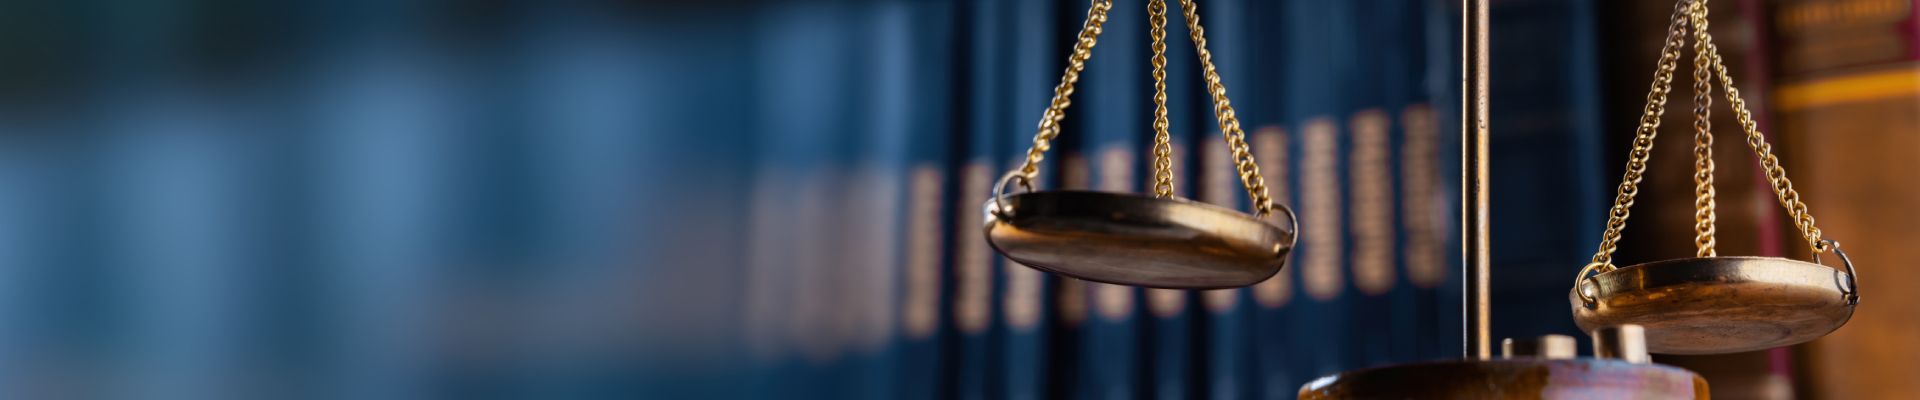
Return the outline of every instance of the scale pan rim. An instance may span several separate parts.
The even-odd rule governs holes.
[[[1568,294],[1575,322],[1583,331],[1629,323],[1645,326],[1649,352],[1664,354],[1721,354],[1759,350],[1803,343],[1829,334],[1848,322],[1855,308],[1843,286],[1852,282],[1845,271],[1823,265],[1779,257],[1731,256],[1682,258],[1648,262],[1620,268],[1582,279]],[[1586,306],[1579,291],[1588,289],[1596,300],[1592,309]]]
[[[1294,229],[1235,210],[1182,198],[1162,198],[1133,193],[1077,190],[1052,190],[1012,194],[1001,199],[1012,212],[1010,217],[996,212],[993,199],[985,203],[984,233],[990,246],[1008,259],[1035,269],[1094,282],[1153,288],[1202,290],[1244,287],[1262,282],[1280,272],[1297,241],[1297,221],[1292,211],[1276,203],[1275,208]]]

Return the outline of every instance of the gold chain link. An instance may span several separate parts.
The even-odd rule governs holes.
[[[1037,175],[1039,163],[1044,159],[1044,153],[1050,149],[1050,143],[1060,132],[1060,122],[1064,117],[1064,112],[1071,104],[1070,97],[1097,40],[1112,4],[1111,0],[1092,0],[1086,19],[1079,33],[1067,66],[1059,83],[1053,91],[1053,97],[1039,124],[1037,133],[1022,165],[1019,170],[1020,179],[1027,183],[1033,182]]]
[[[1712,158],[1713,135],[1711,130],[1712,80],[1707,44],[1711,41],[1708,33],[1709,23],[1706,17],[1706,0],[1696,0],[1690,8],[1691,21],[1695,38],[1694,50],[1695,54],[1693,75],[1695,127],[1695,203],[1696,257],[1713,257],[1717,255],[1715,248],[1715,196],[1714,177],[1715,167]]]
[[[1616,198],[1609,212],[1609,219],[1599,247],[1590,264],[1599,266],[1599,273],[1614,270],[1611,259],[1623,230],[1649,158],[1665,106],[1679,55],[1679,49],[1684,41],[1686,9],[1688,3],[1683,0],[1675,6],[1656,69],[1655,78],[1651,85],[1622,180],[1618,188]]]
[[[1164,42],[1166,19],[1165,13],[1166,5],[1164,0],[1152,0],[1148,2],[1152,56],[1151,60],[1155,92],[1153,99],[1156,106],[1153,125],[1155,131],[1154,156],[1155,194],[1161,198],[1170,198],[1174,196],[1172,154],[1170,140],[1165,68],[1166,62],[1165,54],[1166,46]]]
[[[1696,244],[1699,257],[1714,257],[1714,192],[1712,185],[1713,165],[1711,159],[1710,95],[1712,78],[1715,74],[1746,135],[1746,142],[1758,158],[1774,192],[1816,255],[1831,250],[1830,241],[1823,241],[1813,218],[1785,175],[1784,169],[1766,141],[1730,76],[1708,30],[1708,12],[1706,0],[1680,0],[1676,4],[1655,76],[1616,199],[1609,213],[1609,220],[1599,249],[1581,275],[1590,270],[1605,272],[1615,269],[1611,259],[1641,181],[1659,124],[1688,25],[1692,25],[1695,43],[1695,120]]]
[[[1252,201],[1256,217],[1264,218],[1270,214],[1273,206],[1266,186],[1226,93],[1226,89],[1206,47],[1206,41],[1193,0],[1181,0],[1190,35],[1203,68],[1205,81],[1215,107],[1214,112],[1233,156],[1240,177]],[[1039,164],[1060,130],[1059,123],[1069,105],[1073,88],[1085,66],[1112,4],[1111,0],[1093,0],[1089,11],[1060,84],[1055,88],[1053,100],[1040,122],[1038,131],[1017,176],[1025,182],[1031,182],[1037,173]],[[1165,0],[1153,0],[1148,8],[1154,18],[1151,32],[1155,41],[1153,63],[1156,82],[1155,145],[1156,194],[1161,197],[1172,197],[1172,154],[1165,105],[1164,40]]]
[[[1815,255],[1831,250],[1831,241],[1823,241],[1821,232],[1815,225],[1815,220],[1794,189],[1778,159],[1771,152],[1771,147],[1758,129],[1757,124],[1726,69],[1719,53],[1710,35],[1702,34],[1702,40],[1706,42],[1705,48],[1727,98],[1745,132],[1747,143],[1759,159],[1779,202],[1792,218]],[[1703,4],[1698,18],[1704,20],[1707,14]]]
[[[1206,47],[1206,41],[1194,0],[1180,0],[1191,38],[1196,48],[1196,52],[1202,65],[1208,91],[1211,96],[1218,124],[1229,146],[1242,182],[1251,200],[1257,217],[1264,218],[1270,214],[1272,206],[1267,187],[1246,141],[1244,133],[1228,98],[1225,87]]]

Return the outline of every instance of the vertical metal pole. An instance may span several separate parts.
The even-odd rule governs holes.
[[[1465,358],[1484,360],[1491,358],[1490,309],[1490,264],[1488,175],[1489,85],[1489,0],[1466,0],[1463,15],[1463,141],[1463,220],[1464,284]]]

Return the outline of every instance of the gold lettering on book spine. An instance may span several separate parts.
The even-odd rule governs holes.
[[[938,325],[938,305],[940,297],[940,276],[941,248],[944,237],[940,222],[944,178],[941,168],[935,165],[921,165],[914,168],[911,178],[909,198],[908,241],[906,261],[906,288],[903,320],[906,336],[910,339],[923,339],[930,336]]]
[[[956,297],[954,303],[955,323],[961,332],[970,334],[984,332],[989,325],[991,315],[991,280],[993,255],[979,231],[979,221],[984,220],[983,209],[979,207],[964,207],[958,207],[955,226],[957,238],[955,252]],[[988,197],[985,192],[992,183],[992,172],[987,164],[979,162],[966,164],[962,178],[962,200]]]
[[[1391,290],[1395,279],[1395,235],[1391,162],[1389,156],[1391,119],[1385,111],[1378,109],[1367,109],[1355,114],[1350,123],[1353,140],[1350,168],[1353,214],[1351,223],[1354,243],[1353,262],[1355,286],[1364,295],[1381,295]]]
[[[1011,328],[1018,330],[1030,329],[1038,325],[1041,313],[1043,273],[1003,257],[1002,262],[1004,271],[1007,275],[1007,285],[1003,300],[1005,317]]]
[[[1258,128],[1254,137],[1254,153],[1256,158],[1270,168],[1268,175],[1273,181],[1270,187],[1273,192],[1272,197],[1277,202],[1286,202],[1290,195],[1287,149],[1287,137],[1283,128],[1275,124]],[[1284,306],[1292,296],[1293,286],[1290,268],[1282,270],[1273,277],[1254,286],[1253,293],[1255,300],[1262,306],[1268,308],[1278,308]],[[1269,219],[1280,225],[1279,215],[1270,215]]]
[[[1341,209],[1342,203],[1339,176],[1339,142],[1337,122],[1330,118],[1323,117],[1310,120],[1303,126],[1302,185],[1301,213],[1303,231],[1312,233],[1301,235],[1304,251],[1301,274],[1307,295],[1317,300],[1332,300],[1340,295],[1344,283],[1342,275],[1344,236]]]
[[[1418,288],[1434,288],[1444,283],[1447,271],[1445,254],[1446,226],[1444,209],[1448,209],[1448,198],[1440,195],[1437,185],[1438,127],[1432,107],[1425,104],[1407,106],[1402,115],[1405,134],[1402,152],[1404,222],[1407,233],[1405,254],[1409,280]]]
[[[1102,150],[1100,155],[1099,190],[1114,192],[1131,192],[1134,180],[1134,165],[1131,151],[1122,146],[1113,146]],[[1134,288],[1126,286],[1089,282],[1088,285],[1092,290],[1095,297],[1095,309],[1101,316],[1109,320],[1121,320],[1132,314],[1134,304]]]

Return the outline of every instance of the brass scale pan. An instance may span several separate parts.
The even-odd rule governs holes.
[[[1845,266],[1845,272],[1819,264],[1774,257],[1704,257],[1658,261],[1621,268],[1581,279],[1569,293],[1576,324],[1584,331],[1629,323],[1644,325],[1649,352],[1672,354],[1716,354],[1750,351],[1803,343],[1833,332],[1849,320],[1859,299],[1852,262],[1836,245],[1833,249]]]
[[[991,247],[1012,260],[1037,269],[1091,281],[1134,286],[1182,289],[1210,289],[1248,286],[1266,280],[1282,269],[1288,253],[1295,245],[1297,222],[1290,209],[1277,205],[1289,227],[1285,228],[1234,210],[1180,198],[1164,198],[1124,193],[1061,190],[1000,195],[1008,179],[1002,179],[994,199],[987,201],[985,232]]]
[[[1673,354],[1713,354],[1749,351],[1802,343],[1831,333],[1849,320],[1859,299],[1855,269],[1836,241],[1822,239],[1770,148],[1749,117],[1750,113],[1723,68],[1708,27],[1708,11],[1705,2],[1681,0],[1675,5],[1655,82],[1628,163],[1599,252],[1578,274],[1569,295],[1575,323],[1584,330],[1633,323],[1644,327],[1649,352]],[[1610,256],[1637,191],[1640,170],[1645,168],[1657,128],[1664,97],[1681,51],[1681,39],[1690,36],[1694,44],[1695,102],[1710,101],[1695,108],[1695,231],[1699,257],[1651,262],[1617,269],[1610,267]],[[1713,247],[1714,202],[1711,128],[1709,124],[1712,74],[1717,69],[1727,102],[1743,120],[1742,128],[1773,189],[1814,250],[1814,263],[1774,257],[1717,257]],[[1844,264],[1844,271],[1818,264],[1821,252],[1834,251]]]
[[[1030,175],[1055,134],[1073,84],[1085,64],[1112,2],[1095,0],[1055,96],[1042,121],[1025,166],[1001,178],[986,205],[984,233],[993,249],[1010,259],[1036,269],[1092,281],[1133,286],[1181,289],[1207,289],[1241,287],[1259,283],[1279,272],[1295,243],[1297,224],[1291,210],[1278,204],[1270,206],[1285,213],[1286,229],[1252,215],[1180,198],[1164,192],[1159,196],[1087,191],[1032,191]],[[1192,1],[1182,3],[1209,84],[1222,132],[1236,153],[1245,153],[1244,137],[1206,50]],[[1163,65],[1163,37],[1154,35],[1157,94],[1157,147],[1167,142]],[[1153,0],[1149,5],[1150,24],[1165,25],[1165,0]],[[1240,166],[1244,185],[1259,180],[1257,167]],[[1006,186],[1017,179],[1026,192],[1005,196]],[[1267,201],[1264,189],[1249,188],[1255,202]],[[1166,163],[1171,151],[1157,154]]]

